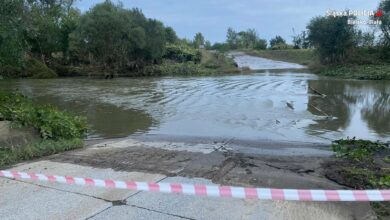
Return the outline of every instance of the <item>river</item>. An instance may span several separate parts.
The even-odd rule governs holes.
[[[109,80],[78,78],[0,80],[0,89],[5,90],[18,90],[42,103],[49,103],[72,112],[86,116],[92,127],[88,139],[132,136],[155,135],[220,138],[225,139],[235,138],[253,140],[268,140],[310,142],[326,142],[338,138],[353,137],[377,140],[390,140],[390,81],[360,81],[321,77],[302,70],[300,65],[281,62],[239,54],[235,58],[239,66],[248,66],[259,71],[250,74],[201,77],[120,78]],[[317,95],[312,89],[325,95]]]

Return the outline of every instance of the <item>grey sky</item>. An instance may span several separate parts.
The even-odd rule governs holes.
[[[182,0],[123,0],[122,2],[126,8],[139,7],[147,17],[159,19],[169,26],[172,26],[180,37],[184,37],[192,39],[196,32],[202,32],[207,40],[214,42],[221,42],[225,40],[227,27],[232,27],[238,31],[250,28],[254,28],[258,31],[259,36],[268,40],[276,35],[280,35],[290,41],[293,34],[293,27],[297,34],[304,29],[311,18],[320,15],[325,15],[326,9],[332,9],[375,10],[381,0],[250,0],[198,0],[194,1]],[[83,12],[87,10],[97,3],[103,2],[105,0],[78,0],[75,5]]]

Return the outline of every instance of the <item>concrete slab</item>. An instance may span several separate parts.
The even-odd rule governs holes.
[[[177,220],[181,219],[182,220],[184,218],[177,217],[175,216],[149,210],[141,208],[129,206],[128,205],[125,205],[121,206],[114,206],[95,216],[89,219],[95,220],[112,219],[120,220],[123,219],[130,220],[134,219],[139,220],[148,220],[152,219],[165,220]]]
[[[99,143],[91,146],[90,149],[98,149],[103,147],[106,148],[118,148],[137,147],[152,148],[156,148],[175,151],[180,151],[197,152],[206,154],[210,153],[214,151],[220,147],[221,143],[191,143],[181,142],[159,141],[141,141],[133,139],[126,139],[118,141],[116,140]]]
[[[133,205],[171,214],[194,219],[268,219],[269,211],[263,204],[268,202],[261,202],[254,200],[248,200],[213,198],[196,197],[192,196],[178,195],[142,192],[129,198],[126,202],[130,205]],[[198,178],[188,179],[190,178],[177,177],[173,177],[162,180],[162,182],[166,182],[208,184],[213,184],[209,180]]]
[[[154,210],[195,219],[293,219],[301,219],[332,220],[366,219],[370,219],[373,215],[368,203],[325,202],[304,202],[282,201],[268,201],[246,200],[223,198],[209,198],[168,194],[141,192],[131,197],[127,200],[127,204],[134,205]],[[213,184],[209,180],[198,178],[169,177],[160,182],[191,183]]]
[[[1,219],[84,219],[94,215],[111,206],[111,203],[99,199],[67,192],[60,191],[17,181],[0,178],[0,213]]]
[[[14,170],[24,172],[33,172],[51,175],[69,176],[78,177],[102,179],[108,179],[128,181],[156,182],[166,177],[164,175],[143,173],[139,172],[127,172],[115,171],[111,169],[102,169],[72,164],[47,161],[38,161],[35,162],[24,164],[11,168]],[[123,200],[137,192],[135,191],[124,190],[118,189],[107,189],[94,187],[70,185],[58,183],[43,182],[37,181],[21,180],[25,182],[33,182],[38,185],[45,186],[65,191],[72,192],[95,197],[110,201]]]

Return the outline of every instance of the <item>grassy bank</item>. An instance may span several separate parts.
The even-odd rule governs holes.
[[[311,49],[293,49],[289,50],[257,50],[245,51],[247,54],[275,60],[290,62],[307,65],[310,70],[317,74],[327,76],[349,79],[374,80],[390,80],[390,63],[382,61],[378,52],[372,50],[360,49],[362,50],[357,50],[346,60],[344,64],[334,65],[324,65],[320,64],[319,58],[315,51]]]
[[[49,105],[41,106],[34,103],[26,97],[20,94],[0,92],[0,121],[10,121],[11,125],[14,129],[23,128],[30,128],[37,137],[26,143],[19,145],[12,141],[8,142],[5,134],[0,133],[1,138],[5,140],[0,148],[0,167],[1,167],[25,160],[31,159],[81,147],[83,146],[83,138],[87,130],[87,126],[84,118],[76,116],[66,112],[61,111],[54,107]]]
[[[332,148],[337,158],[337,160],[326,163],[326,176],[330,179],[343,185],[356,189],[390,189],[390,152],[389,145],[384,143],[367,141],[368,140],[343,139],[332,142]],[[377,214],[380,219],[386,219],[390,218],[390,202],[374,202],[372,205]]]

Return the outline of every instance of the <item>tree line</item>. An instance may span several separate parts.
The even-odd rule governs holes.
[[[345,62],[352,55],[354,50],[370,49],[372,53],[376,53],[377,60],[384,61],[390,61],[390,0],[384,0],[378,5],[377,12],[381,12],[381,16],[375,15],[369,19],[382,22],[379,24],[380,34],[375,34],[375,29],[371,32],[364,32],[358,28],[353,24],[349,24],[347,20],[353,20],[357,18],[350,16],[335,17],[331,16],[319,16],[312,19],[307,26],[305,30],[298,34],[292,35],[292,44],[288,44],[281,36],[276,36],[270,40],[268,45],[266,40],[259,37],[255,29],[250,29],[238,32],[232,28],[228,28],[226,36],[226,41],[223,43],[216,43],[210,48],[223,51],[241,49],[254,49],[260,50],[269,49],[273,50],[294,49],[304,49],[313,48],[318,52],[321,62],[327,64],[335,64]]]
[[[140,9],[125,9],[121,3],[116,4],[108,0],[96,5],[83,14],[73,6],[74,0],[1,0],[0,5],[1,24],[0,29],[0,75],[11,76],[30,76],[32,72],[45,72],[49,75],[55,74],[47,66],[51,67],[70,65],[88,65],[98,67],[103,71],[115,72],[125,69],[129,71],[140,69],[147,65],[161,63],[164,58],[177,57],[187,57],[181,60],[199,62],[200,53],[195,50],[211,44],[205,39],[201,33],[197,33],[192,41],[178,38],[174,29],[155,19],[146,18]],[[25,75],[23,70],[29,68]]]

